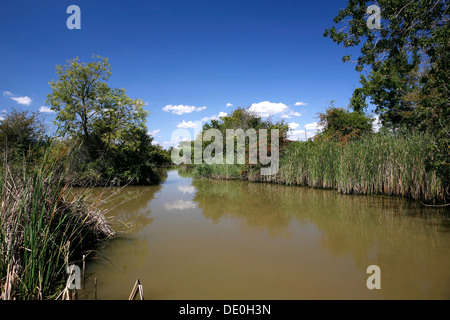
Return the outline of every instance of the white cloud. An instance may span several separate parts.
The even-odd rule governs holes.
[[[306,106],[309,104],[301,101],[298,102],[297,103],[296,101],[295,106]]]
[[[295,112],[291,111],[287,114],[290,116],[295,116],[299,117],[302,115],[298,112]]]
[[[54,113],[55,111],[50,108],[45,106],[41,106],[39,109],[39,112],[46,113]]]
[[[200,119],[204,122],[207,122],[211,120],[219,120],[220,117],[224,117],[228,115],[229,114],[225,112],[221,112],[217,115],[209,116],[209,117],[207,116]]]
[[[233,104],[232,103],[228,103],[227,102],[226,107],[233,107]]]
[[[170,149],[168,148],[172,147],[174,148],[178,146],[178,142],[168,141],[155,141],[155,139],[152,143],[152,145],[159,145],[163,147],[163,149]]]
[[[293,117],[292,116],[300,117],[301,115],[301,113],[292,111],[293,110],[288,110],[288,111],[282,114],[281,117],[281,118],[285,119],[289,119]]]
[[[196,111],[201,111],[207,109],[207,107],[206,106],[200,107],[191,106],[187,105],[167,105],[161,109],[166,112],[170,112],[174,114],[181,115],[186,113],[190,113]]]
[[[184,120],[176,126],[178,127],[176,128],[195,128],[199,125],[198,124],[193,122],[194,121],[190,121],[186,122]]]
[[[196,203],[192,201],[180,200],[175,200],[177,201],[163,203],[166,210],[179,210],[192,209],[197,207]]]
[[[319,131],[323,129],[323,126],[320,126],[317,122],[313,122],[313,123],[306,124],[304,127],[308,130],[315,130],[315,131],[319,130]]]
[[[190,185],[188,186],[178,186],[177,189],[184,194],[189,193],[187,194],[191,194],[195,193],[196,189],[194,186]]]
[[[0,121],[2,121],[6,119],[5,117],[4,119],[4,117],[0,115]]]
[[[156,136],[160,131],[160,129],[155,129],[157,130],[149,131],[148,130],[148,134],[152,136]]]
[[[314,131],[300,130],[292,130],[288,135],[288,139],[293,140],[305,141],[310,138],[314,137],[316,133]]]
[[[174,148],[178,147],[181,142],[186,142],[191,140],[186,137],[178,136],[180,137],[174,138],[174,140],[166,141],[155,141],[155,140],[151,143],[154,145],[160,145],[164,148],[169,149],[167,148],[174,147]]]
[[[15,101],[19,104],[25,105],[28,106],[31,104],[32,100],[31,98],[27,96],[19,97],[14,97],[12,92],[7,91],[3,91],[3,96],[8,97]]]
[[[31,104],[32,100],[32,99],[27,96],[23,96],[25,97],[11,97],[11,99],[15,101],[19,104],[25,105],[28,106]]]
[[[288,106],[282,103],[274,103],[267,101],[262,101],[264,102],[254,103],[250,106],[249,110],[258,114],[259,116],[264,117],[268,117],[275,114],[282,113],[288,110]]]
[[[288,138],[291,140],[297,140],[304,141],[310,138],[312,138],[324,128],[317,123],[318,122],[309,123],[305,125],[304,126],[305,129],[297,129],[300,125],[294,122],[290,122],[289,127],[294,130],[291,130],[288,134]]]

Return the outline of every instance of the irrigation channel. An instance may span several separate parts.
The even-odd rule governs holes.
[[[144,289],[145,299],[285,299],[450,299],[450,226],[447,208],[427,208],[417,202],[395,197],[344,195],[337,191],[238,181],[219,181],[194,179],[184,172],[177,169],[165,170],[165,181],[158,186],[111,189],[106,192],[121,190],[106,203],[112,210],[108,213],[131,227],[130,231],[111,241],[94,255],[90,255],[87,263],[85,288],[80,294],[80,299],[94,299],[93,281],[97,279],[97,299],[127,299],[138,277]],[[372,275],[366,271],[371,264],[379,267],[380,289],[367,289],[367,279]]]

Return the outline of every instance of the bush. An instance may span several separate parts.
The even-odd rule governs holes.
[[[358,138],[372,132],[372,125],[373,119],[366,117],[363,113],[354,111],[350,112],[350,111],[342,108],[338,108],[331,106],[333,107],[328,108],[325,113],[319,113],[319,124],[325,129],[318,135],[319,139],[332,140],[343,142],[347,142],[353,139]]]
[[[10,160],[16,158],[21,158],[31,150],[37,146],[39,141],[42,143],[42,138],[45,132],[45,127],[42,118],[36,113],[29,114],[29,111],[22,111],[13,109],[4,120],[0,121],[0,151],[3,156],[2,158],[9,158]]]

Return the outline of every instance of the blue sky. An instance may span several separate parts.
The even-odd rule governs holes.
[[[195,122],[230,112],[237,107],[250,107],[264,116],[271,113],[274,120],[282,119],[291,124],[294,138],[304,138],[304,129],[312,135],[318,112],[323,112],[332,99],[338,107],[346,107],[353,91],[358,85],[359,76],[352,63],[344,63],[340,60],[345,53],[358,54],[357,50],[344,49],[323,36],[324,29],[333,25],[333,19],[346,4],[345,0],[306,1],[298,0],[119,0],[61,1],[47,0],[31,1],[1,0],[0,10],[0,118],[13,108],[44,112],[46,121],[51,122],[55,115],[46,111],[45,99],[51,90],[49,81],[56,78],[55,66],[78,56],[81,61],[90,62],[93,54],[108,57],[113,70],[108,85],[126,89],[130,97],[143,99],[147,104],[145,108],[151,112],[147,122],[148,130],[154,134],[155,140],[166,147],[174,143],[171,139],[172,132],[179,127],[187,127],[191,130]],[[69,30],[65,24],[70,15],[65,12],[69,5],[78,5],[81,10],[81,30]]]

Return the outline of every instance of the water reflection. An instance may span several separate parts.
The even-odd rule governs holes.
[[[196,188],[194,186],[190,185],[186,186],[185,185],[181,186],[178,186],[177,189],[184,194],[189,193],[187,194],[192,194],[196,192]]]
[[[197,207],[196,203],[192,201],[182,200],[175,200],[175,201],[163,203],[166,210],[181,210],[192,209]]]
[[[188,171],[169,170],[164,185],[151,187],[128,187],[119,192],[114,201],[108,201],[105,208],[125,223],[134,223],[133,231],[110,243],[99,255],[106,258],[88,265],[91,273],[102,281],[103,299],[125,299],[138,276],[145,287],[146,299],[405,299],[450,299],[450,234],[444,209],[430,209],[398,198],[342,195],[334,191],[237,181],[212,181],[192,179]],[[366,288],[366,268],[373,263],[381,267],[382,290],[372,292]]]
[[[192,183],[198,191],[194,198],[202,209],[204,217],[218,223],[225,217],[238,219],[250,229],[266,230],[271,237],[290,237],[295,230],[300,230],[297,225],[306,226],[311,223],[321,231],[321,247],[331,255],[337,257],[351,256],[357,267],[364,273],[368,265],[377,264],[383,269],[384,298],[394,298],[404,295],[413,298],[429,298],[450,297],[450,273],[448,221],[444,209],[431,209],[403,199],[380,196],[365,196],[343,195],[331,190],[321,190],[308,188],[230,181],[211,181],[197,180]],[[443,279],[446,285],[442,285]]]

